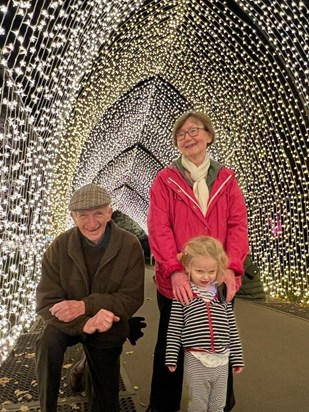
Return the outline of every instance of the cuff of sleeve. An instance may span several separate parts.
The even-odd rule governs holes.
[[[91,316],[91,308],[89,306],[89,300],[88,302],[87,298],[82,298],[84,299],[80,299],[85,303],[85,316]]]
[[[175,273],[178,272],[182,272],[183,270],[183,268],[181,264],[176,264],[178,265],[170,266],[169,268],[166,272],[166,277],[169,278]]]
[[[244,275],[244,267],[243,263],[239,260],[234,260],[229,262],[229,269],[233,270],[235,272],[235,276],[240,276]]]

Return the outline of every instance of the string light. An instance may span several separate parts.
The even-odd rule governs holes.
[[[211,156],[235,170],[247,202],[252,256],[260,268],[265,288],[269,295],[309,302],[308,281],[308,141],[308,110],[309,72],[308,61],[309,35],[308,28],[309,10],[303,1],[286,2],[261,0],[213,1],[193,0],[88,0],[48,1],[32,2],[7,0],[0,8],[1,73],[0,116],[1,171],[0,194],[0,363],[8,354],[20,333],[28,329],[34,317],[35,303],[35,288],[40,275],[40,260],[49,240],[71,224],[66,210],[71,192],[91,180],[103,185],[112,193],[114,208],[134,218],[146,232],[149,187],[157,172],[178,155],[171,141],[171,129],[176,117],[190,108],[206,111],[213,120],[217,135],[217,142],[211,149]]]

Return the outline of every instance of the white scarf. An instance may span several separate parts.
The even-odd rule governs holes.
[[[202,164],[198,167],[188,159],[182,155],[181,160],[182,165],[186,170],[190,172],[190,176],[194,182],[193,187],[193,191],[197,199],[204,216],[206,215],[209,196],[209,191],[206,183],[206,179],[208,171],[210,165],[210,161],[207,151],[205,157],[205,158]]]

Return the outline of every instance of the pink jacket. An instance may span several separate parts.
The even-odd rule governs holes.
[[[211,189],[206,216],[204,217],[191,187],[185,180],[175,165],[172,164],[158,173],[152,185],[150,192],[150,206],[148,216],[148,230],[150,247],[156,262],[156,282],[159,292],[168,298],[173,299],[170,276],[174,271],[182,271],[182,267],[177,259],[177,255],[188,240],[199,235],[211,235],[221,241],[229,257],[229,267],[235,271],[238,289],[241,285],[241,276],[244,272],[243,263],[249,251],[247,227],[247,212],[245,202],[233,171],[224,167],[220,169]]]

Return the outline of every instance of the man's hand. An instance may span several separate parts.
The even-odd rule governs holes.
[[[226,284],[227,290],[226,302],[231,302],[235,295],[237,290],[236,289],[236,285],[235,272],[231,269],[226,269],[224,273],[224,283]]]
[[[173,294],[174,298],[184,304],[189,304],[191,299],[193,298],[193,293],[190,284],[189,280],[188,275],[182,272],[175,272],[175,273],[171,275],[171,279]]]
[[[85,305],[84,301],[70,300],[65,300],[63,301],[58,303],[52,306],[49,310],[53,316],[64,322],[69,322],[84,314],[85,314]]]
[[[98,313],[87,321],[83,328],[83,331],[88,334],[92,334],[97,331],[100,332],[105,332],[111,328],[114,322],[119,322],[120,318],[113,313],[107,310],[103,309],[102,309],[98,311]]]

